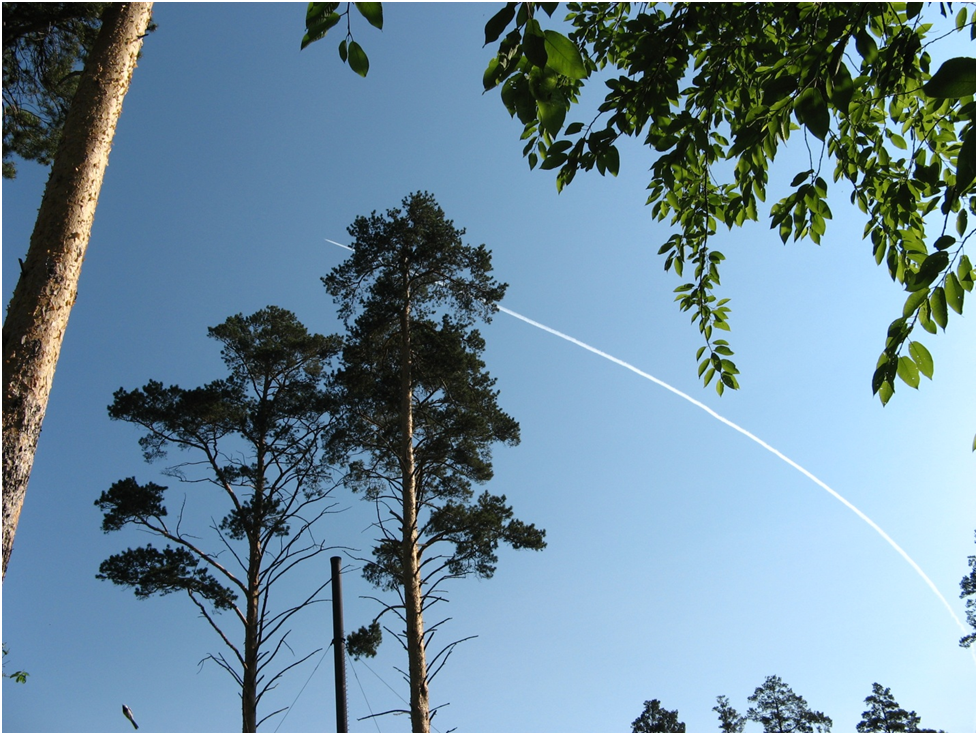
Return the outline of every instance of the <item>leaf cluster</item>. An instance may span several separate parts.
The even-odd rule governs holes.
[[[101,27],[101,15],[108,3],[37,3],[3,2],[3,178],[15,178],[17,165],[11,160],[14,155],[46,165],[50,164],[58,147],[62,128],[77,85],[79,73]]]
[[[19,670],[10,674],[3,672],[2,677],[12,679],[17,683],[25,684],[27,681],[29,674],[27,671]],[[6,658],[9,652],[5,642],[2,647],[3,666],[6,666]]]
[[[718,392],[738,386],[730,345],[714,336],[715,330],[729,331],[727,299],[716,298],[722,254],[710,247],[720,224],[730,228],[759,219],[758,206],[766,199],[769,167],[793,133],[801,133],[810,163],[791,180],[792,192],[772,205],[768,218],[783,240],[808,238],[819,244],[832,217],[823,167],[834,164],[833,180],[844,182],[868,220],[864,236],[871,241],[873,255],[910,294],[902,319],[892,325],[871,387],[886,404],[897,376],[916,388],[921,372],[929,378],[932,366],[920,345],[907,339],[917,322],[931,333],[946,326],[948,307],[960,313],[965,292],[973,287],[974,269],[963,249],[974,230],[974,59],[950,59],[931,77],[929,47],[932,27],[920,17],[921,4],[755,3],[747,4],[569,3],[572,47],[553,59],[534,50],[552,31],[541,30],[535,11],[554,12],[548,3],[509,4],[486,24],[487,44],[503,37],[483,79],[486,89],[499,86],[504,106],[524,124],[525,154],[530,166],[557,170],[558,191],[571,182],[578,171],[619,172],[618,141],[639,138],[653,153],[648,201],[653,217],[678,227],[659,249],[665,268],[682,277],[691,264],[693,279],[675,289],[681,310],[690,312],[706,342],[696,355],[706,385],[715,379]],[[590,75],[607,68],[607,92],[592,121],[563,124]],[[975,33],[975,11],[962,7],[954,21],[956,31]],[[925,217],[932,212],[944,216],[940,237],[927,236]]]
[[[311,2],[307,4],[306,23],[306,31],[299,48],[304,49],[310,44],[320,40],[345,17],[347,28],[346,36],[340,43],[338,49],[341,60],[349,65],[351,69],[362,77],[366,77],[369,70],[369,60],[363,49],[353,38],[350,10],[352,4],[373,27],[383,30],[383,17],[382,2],[366,2],[346,3],[346,10],[342,13],[337,12],[340,2]]]
[[[363,626],[357,630],[352,632],[347,636],[346,643],[347,652],[356,659],[375,657],[382,639],[382,633],[380,625],[377,621],[373,621],[369,626]]]

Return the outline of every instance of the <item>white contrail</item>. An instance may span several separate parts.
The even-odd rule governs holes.
[[[622,360],[595,348],[579,340],[526,317],[502,306],[498,306],[499,310],[533,326],[570,342],[613,362],[655,383],[701,409],[719,421],[742,434],[776,456],[807,477],[843,504],[869,525],[907,561],[937,596],[951,615],[957,625],[966,633],[966,628],[937,587],[916,562],[881,528],[860,510],[821,480],[803,467],[747,430],[722,416],[704,404],[652,375]]]
[[[353,248],[343,244],[339,243],[328,238],[324,238],[325,241],[350,251],[353,251]]]
[[[704,411],[719,421],[747,437],[804,475],[848,508],[872,528],[907,561],[939,599],[960,629],[967,634],[967,628],[958,617],[954,610],[935,585],[918,564],[879,526],[855,506],[817,477],[800,465],[750,432],[719,414],[703,403],[650,374],[624,361],[563,333],[502,306],[496,305],[499,310],[530,325],[570,342],[631,371],[671,392]],[[326,241],[351,251],[354,249],[328,239]]]

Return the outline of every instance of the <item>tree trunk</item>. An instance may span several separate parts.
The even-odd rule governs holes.
[[[259,626],[260,603],[258,569],[258,563],[253,561],[248,576],[248,596],[246,613],[244,657],[241,698],[242,710],[242,733],[257,733],[257,698],[260,633]]]
[[[417,508],[417,495],[413,439],[413,389],[410,326],[410,290],[406,286],[404,307],[401,317],[401,431],[402,447],[401,451],[403,515],[402,537],[403,575],[407,646],[409,669],[412,731],[416,733],[429,733],[430,723],[428,683],[424,636],[423,607],[418,549]]]
[[[76,298],[79,277],[115,129],[152,13],[152,3],[115,3],[106,10],[99,35],[86,64],[74,96],[38,214],[30,245],[3,327],[3,510],[2,571],[5,576],[68,317]]]

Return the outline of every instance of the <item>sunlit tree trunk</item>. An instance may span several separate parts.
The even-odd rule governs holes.
[[[418,509],[413,434],[413,387],[411,345],[410,287],[405,273],[405,296],[401,319],[401,419],[402,513],[403,521],[402,528],[403,580],[410,687],[412,732],[425,733],[430,732],[429,694],[426,656],[424,642],[423,601],[421,588],[417,514]]]
[[[81,75],[43,197],[25,261],[3,325],[3,511],[2,570],[5,577],[55,371],[70,311],[76,299],[78,282],[114,134],[144,36],[151,20],[152,3],[115,3],[105,11],[100,33]]]

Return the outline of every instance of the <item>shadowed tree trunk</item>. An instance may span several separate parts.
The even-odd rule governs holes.
[[[2,570],[5,577],[55,371],[70,311],[76,299],[78,282],[114,134],[144,36],[151,20],[152,3],[115,3],[106,10],[99,35],[81,75],[42,200],[30,246],[3,325],[3,513]]]

